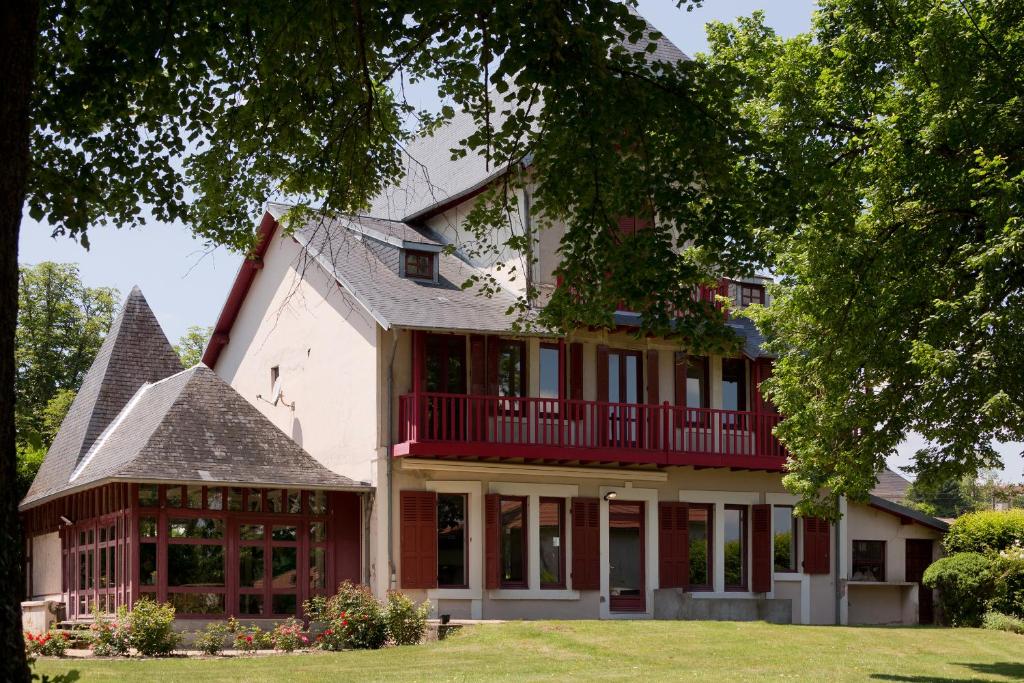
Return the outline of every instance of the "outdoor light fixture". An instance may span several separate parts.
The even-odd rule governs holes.
[[[609,501],[613,500],[617,498],[617,493],[614,491],[610,491],[604,495],[604,499],[605,501]]]
[[[73,525],[73,521],[62,515],[61,514],[60,519],[64,524],[69,526]]]

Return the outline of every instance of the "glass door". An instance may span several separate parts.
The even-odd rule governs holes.
[[[608,394],[607,401],[612,404],[609,408],[609,434],[612,445],[640,447],[642,443],[640,398],[642,387],[642,359],[640,351],[608,350]]]
[[[466,436],[464,415],[467,385],[466,337],[461,335],[427,334],[425,340],[425,390],[431,394],[426,403],[425,418],[426,432],[430,438],[442,440],[463,440]]]
[[[634,611],[646,611],[645,590],[644,502],[629,501],[609,501],[609,577],[610,609],[615,612]]]

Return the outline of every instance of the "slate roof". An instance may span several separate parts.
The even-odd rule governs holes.
[[[139,288],[135,287],[130,294],[106,338],[25,499],[20,503],[23,510],[62,494],[112,480],[127,480],[235,483],[332,488],[356,487],[356,483],[323,467],[203,364],[184,371]]]
[[[890,468],[887,467],[876,476],[876,484],[870,493],[875,496],[894,502],[899,503],[905,500],[910,486],[911,482]]]
[[[774,357],[764,349],[764,339],[754,323],[746,318],[730,318],[726,324],[741,338],[743,354],[752,359]],[[639,313],[624,311],[618,311],[613,314],[614,324],[621,327],[640,327],[643,318]]]
[[[869,495],[869,501],[870,505],[878,509],[900,517],[909,519],[921,524],[935,529],[941,532],[946,532],[949,527],[949,522],[929,515],[896,502],[874,495]]]
[[[143,384],[157,381],[182,370],[180,360],[165,336],[140,289],[133,287],[105,339],[49,449],[24,501],[30,503],[65,489],[73,471],[97,439]]]
[[[387,329],[393,326],[427,329],[443,329],[500,332],[509,331],[515,318],[506,313],[516,300],[515,294],[501,289],[491,297],[480,295],[476,288],[461,289],[461,284],[472,275],[480,275],[480,271],[455,255],[439,253],[439,278],[436,284],[401,277],[375,256],[364,239],[348,228],[345,217],[313,217],[302,226],[293,226],[295,239],[315,261],[356,297],[381,326]]]

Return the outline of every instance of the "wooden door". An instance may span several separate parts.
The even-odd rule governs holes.
[[[932,563],[933,553],[933,541],[929,539],[906,539],[906,581],[919,583],[919,624],[931,624],[934,620],[933,595],[932,590],[923,585],[922,580],[925,569]]]

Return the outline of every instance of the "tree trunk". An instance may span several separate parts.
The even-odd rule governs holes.
[[[26,662],[22,632],[20,604],[25,587],[22,556],[24,548],[18,511],[14,411],[15,389],[15,337],[18,295],[18,239],[30,163],[29,150],[30,112],[37,40],[38,0],[7,0],[0,4],[0,79],[4,93],[0,99],[0,244],[0,517],[0,574],[5,585],[0,592],[0,681],[28,681],[30,677]]]

